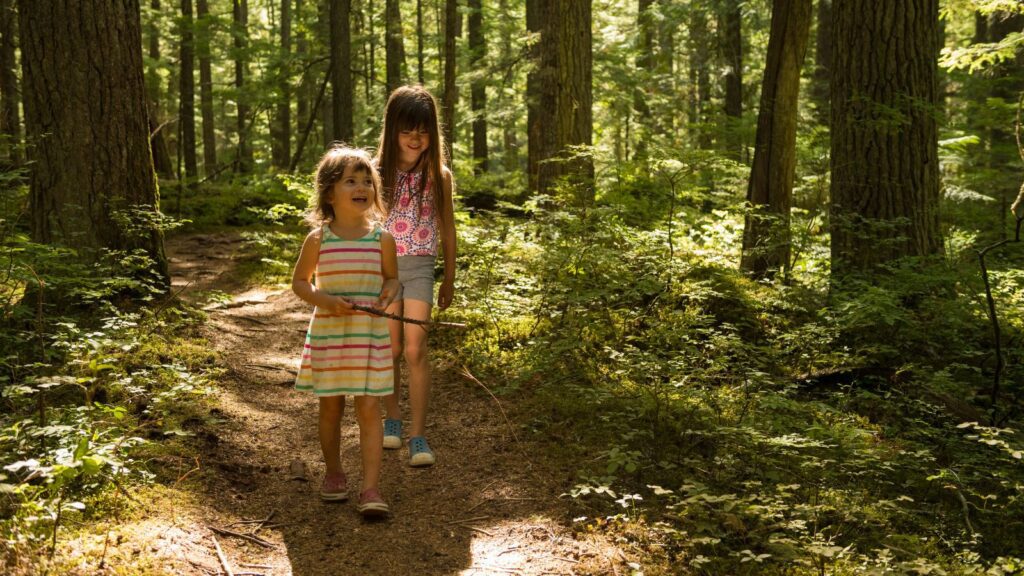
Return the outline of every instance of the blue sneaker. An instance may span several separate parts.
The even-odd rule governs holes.
[[[416,436],[411,438],[409,442],[410,460],[410,466],[415,467],[428,467],[433,465],[436,460],[434,454],[430,449],[425,436]]]
[[[402,445],[401,435],[402,431],[402,421],[399,419],[385,419],[384,426],[383,447],[386,449],[399,449]]]

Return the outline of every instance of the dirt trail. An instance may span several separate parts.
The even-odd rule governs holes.
[[[409,468],[406,449],[385,452],[381,489],[393,509],[391,520],[371,524],[360,519],[351,500],[345,503],[321,503],[316,493],[324,470],[317,441],[315,398],[292,389],[295,364],[311,309],[288,290],[245,289],[231,273],[244,252],[237,235],[180,235],[167,243],[176,290],[188,284],[183,296],[220,289],[233,299],[211,310],[206,334],[228,369],[212,413],[220,421],[196,432],[200,442],[205,442],[198,478],[183,495],[173,491],[149,520],[152,537],[161,543],[148,545],[177,574],[216,574],[220,569],[209,527],[274,516],[256,534],[273,547],[267,547],[229,535],[216,536],[234,571],[281,575],[625,574],[624,556],[613,545],[592,538],[576,539],[570,530],[567,505],[559,496],[575,473],[572,467],[545,460],[544,453],[527,443],[517,444],[492,399],[450,367],[435,365],[428,433],[439,463],[430,469]],[[359,486],[358,430],[349,404],[343,423],[343,461],[352,488]],[[306,480],[294,479],[293,461],[306,463]],[[246,533],[253,525],[236,525],[230,529]]]

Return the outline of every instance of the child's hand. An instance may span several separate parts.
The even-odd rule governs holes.
[[[393,301],[398,291],[399,284],[397,279],[392,279],[384,282],[380,295],[377,302],[377,308],[384,311]]]
[[[330,304],[326,307],[328,311],[334,314],[344,314],[353,309],[353,303],[344,297],[338,296],[332,296],[331,299]]]
[[[454,281],[443,281],[438,292],[438,307],[440,310],[444,310],[448,308],[452,302],[454,293]]]

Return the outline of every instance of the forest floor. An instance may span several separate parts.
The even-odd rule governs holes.
[[[360,480],[357,426],[349,404],[342,427],[343,464],[349,476],[350,500],[343,503],[322,503],[317,495],[324,468],[317,438],[317,405],[313,396],[292,389],[296,362],[311,309],[288,289],[246,286],[237,263],[255,259],[236,233],[178,235],[167,242],[174,286],[185,299],[210,291],[222,291],[230,300],[207,306],[209,317],[202,330],[225,370],[206,417],[192,421],[196,456],[181,459],[179,477],[145,495],[147,511],[116,530],[119,535],[106,541],[107,566],[130,564],[143,572],[197,575],[224,573],[214,537],[235,573],[282,575],[342,575],[629,574],[627,553],[601,536],[573,531],[570,505],[562,495],[572,486],[576,468],[531,439],[516,439],[501,410],[516,418],[516,400],[502,399],[502,409],[480,386],[434,356],[433,388],[427,434],[438,457],[437,465],[423,470],[407,466],[408,450],[384,451],[382,491],[393,511],[389,520],[367,523],[356,513],[354,500]],[[213,531],[214,527],[258,536],[265,544]]]

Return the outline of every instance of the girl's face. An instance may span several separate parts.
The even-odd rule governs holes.
[[[419,127],[415,129],[405,130],[398,131],[398,139],[399,155],[402,164],[409,165],[415,165],[419,160],[422,154],[429,148],[430,142],[430,135],[425,127]]]
[[[361,167],[347,166],[344,171],[342,177],[332,186],[329,198],[329,203],[332,207],[336,215],[346,214],[363,215],[374,206],[376,193],[371,174]]]

